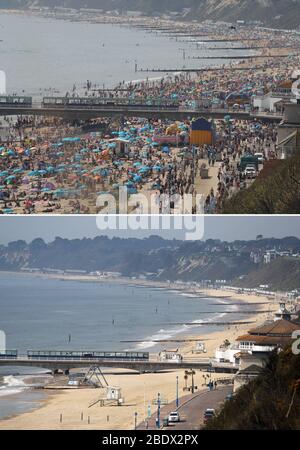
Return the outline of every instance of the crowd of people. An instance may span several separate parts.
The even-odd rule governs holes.
[[[275,122],[264,123],[254,119],[242,120],[234,119],[229,114],[223,119],[215,120],[215,133],[213,145],[189,146],[191,119],[180,122],[164,119],[124,118],[120,120],[105,118],[88,123],[79,121],[71,123],[58,118],[24,116],[15,118],[5,117],[0,120],[0,207],[2,213],[97,213],[96,198],[104,192],[110,192],[116,196],[119,186],[126,186],[129,194],[141,192],[147,195],[152,192],[182,197],[187,193],[195,197],[199,194],[204,194],[203,208],[206,213],[221,213],[224,201],[240,189],[248,188],[249,182],[238,166],[242,155],[261,152],[265,159],[276,157],[277,126]],[[175,100],[185,107],[193,107],[206,103],[226,107],[238,98],[241,105],[251,107],[253,95],[260,95],[277,89],[283,81],[288,80],[295,66],[299,65],[299,57],[291,56],[287,58],[268,58],[257,61],[252,69],[239,71],[236,65],[219,70],[209,70],[195,74],[183,73],[164,77],[159,80],[148,80],[132,83],[121,82],[114,90],[96,90],[90,81],[87,82],[85,95],[95,95],[110,98],[141,99],[146,102],[154,99]],[[207,180],[203,179],[202,173],[204,168],[209,169]],[[70,95],[81,95],[74,86]],[[243,61],[238,67],[244,67],[250,61]],[[193,203],[193,212],[197,212],[197,204]],[[170,207],[174,209],[173,200]]]

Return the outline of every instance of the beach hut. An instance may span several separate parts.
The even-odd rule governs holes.
[[[199,146],[207,144],[208,145],[212,145],[214,140],[214,129],[213,122],[209,121],[202,117],[192,121],[190,131],[190,145],[194,145]]]

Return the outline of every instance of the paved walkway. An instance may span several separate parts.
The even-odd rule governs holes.
[[[215,390],[209,391],[207,390],[185,396],[180,398],[179,409],[176,408],[176,401],[174,401],[160,409],[160,421],[162,426],[163,419],[167,417],[171,411],[178,411],[181,418],[181,422],[176,424],[175,423],[162,429],[171,430],[199,430],[203,422],[203,415],[206,408],[212,408],[217,409],[224,400],[228,394],[232,393],[233,389],[232,385],[226,386],[219,387]],[[157,411],[146,421],[138,425],[137,429],[142,430],[148,429],[149,430],[156,430],[156,425]]]

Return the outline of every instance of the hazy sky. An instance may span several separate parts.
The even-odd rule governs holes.
[[[58,217],[48,216],[23,217],[17,216],[4,216],[0,218],[0,243],[5,244],[11,241],[22,239],[28,242],[35,238],[40,237],[47,241],[51,241],[57,236],[65,238],[74,238],[93,237],[101,235],[125,237],[137,237],[141,238],[151,235],[159,235],[164,238],[171,238],[184,239],[185,232],[165,230],[163,231],[154,230],[140,231],[129,230],[113,231],[102,231],[97,228],[96,223],[96,219],[94,216],[86,217],[62,216]],[[247,217],[213,216],[215,217],[205,217],[204,222],[204,239],[215,238],[231,241],[237,239],[255,239],[258,234],[262,234],[265,237],[277,237],[294,236],[300,238],[300,217],[287,216]]]

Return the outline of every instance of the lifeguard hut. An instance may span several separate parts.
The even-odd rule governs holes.
[[[120,387],[108,386],[106,389],[106,400],[111,401],[116,401],[118,404],[121,400],[121,404],[123,401],[121,392],[121,388]]]
[[[107,386],[106,389],[106,393],[96,400],[92,402],[89,406],[90,407],[91,407],[99,403],[100,407],[115,405],[120,406],[124,404],[124,398],[122,397],[121,388],[119,387],[111,386]]]
[[[206,120],[205,118],[201,117],[191,122],[190,133],[190,145],[200,146],[203,145],[212,145],[214,142],[214,125],[213,121]]]
[[[198,341],[197,343],[196,341],[195,349],[191,352],[196,353],[205,353],[207,352],[205,344],[203,341]]]

